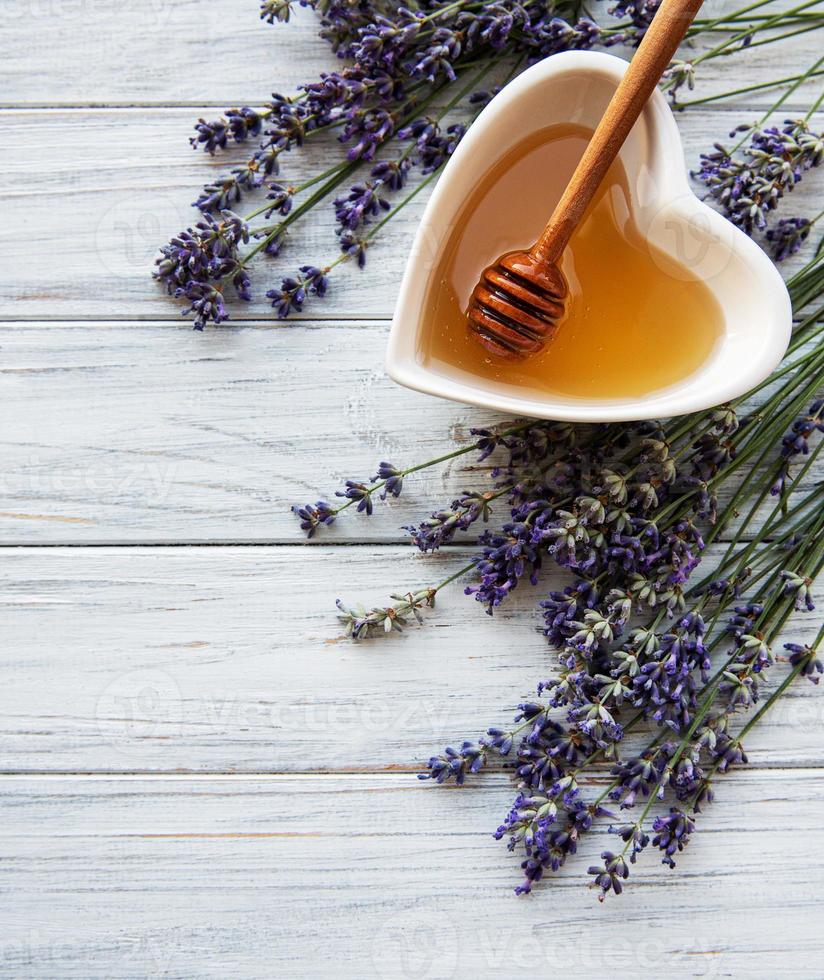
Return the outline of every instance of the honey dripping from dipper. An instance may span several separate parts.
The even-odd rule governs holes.
[[[512,149],[484,176],[462,209],[442,251],[426,299],[427,321],[419,339],[418,358],[436,370],[439,362],[491,383],[499,390],[513,388],[555,393],[572,398],[628,398],[659,391],[686,379],[708,359],[723,327],[722,310],[709,288],[688,269],[652,245],[642,236],[631,215],[628,182],[619,159],[613,163],[559,262],[568,290],[550,341],[523,360],[500,356],[478,343],[467,323],[467,307],[481,270],[497,262],[502,254],[520,250],[532,243],[563,192],[592,133],[582,127],[564,123],[532,134]]]

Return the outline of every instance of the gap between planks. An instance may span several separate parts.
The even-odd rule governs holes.
[[[356,539],[335,538],[234,539],[219,540],[201,539],[149,539],[137,541],[129,540],[106,539],[87,541],[44,541],[34,542],[20,541],[0,542],[0,555],[5,550],[15,551],[22,549],[49,549],[96,550],[108,548],[125,549],[191,549],[256,548],[275,549],[284,548],[323,548],[327,547],[367,549],[373,547],[385,549],[412,546],[410,538],[388,537],[382,538]],[[440,549],[441,554],[459,557],[478,542],[471,539],[444,546]],[[722,535],[712,542],[719,546],[732,543],[735,537]],[[771,543],[774,539],[772,535],[761,539],[763,543]],[[752,539],[742,538],[736,544],[747,544]]]
[[[176,102],[154,101],[143,102],[137,101],[74,101],[65,103],[55,102],[0,102],[0,112],[101,111],[121,110],[126,111],[164,111],[213,109],[220,113],[225,112],[227,108],[239,105],[250,106],[259,105],[262,100],[257,98],[213,101],[184,101]],[[676,107],[673,111],[677,118],[681,113],[698,109],[703,113],[712,114],[733,111],[765,113],[765,105],[748,102],[735,102],[734,98],[694,106]],[[790,101],[781,104],[781,112],[806,112],[810,103]],[[779,95],[783,88],[777,86],[774,91]]]
[[[351,768],[289,771],[285,770],[236,772],[203,770],[187,770],[175,772],[136,769],[127,771],[111,770],[58,770],[20,769],[0,771],[0,788],[3,783],[25,782],[34,779],[56,783],[83,780],[91,782],[216,782],[237,783],[260,782],[285,783],[309,783],[341,780],[370,782],[380,780],[389,783],[396,782],[401,787],[426,787],[432,781],[411,779],[424,770],[421,766],[400,767],[394,766],[390,768]],[[724,774],[721,782],[726,782],[737,775],[783,771],[801,775],[824,773],[824,765],[765,762],[750,762]],[[465,787],[448,784],[439,788],[459,792],[481,791],[484,783],[512,782],[512,774],[504,770],[488,770],[474,783]],[[591,766],[590,775],[580,780],[582,785],[598,786],[611,771],[608,763],[596,763]]]

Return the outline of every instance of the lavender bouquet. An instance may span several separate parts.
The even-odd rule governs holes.
[[[525,579],[539,588],[542,566],[554,563],[569,576],[565,588],[542,595],[538,604],[551,657],[531,699],[516,706],[511,724],[482,725],[484,734],[431,757],[422,778],[464,785],[495,764],[511,768],[517,795],[494,835],[521,855],[523,894],[575,854],[582,835],[603,819],[617,842],[589,872],[599,895],[620,894],[640,853],[652,847],[670,867],[689,841],[722,773],[746,762],[746,736],[798,677],[818,683],[823,626],[811,645],[779,640],[795,612],[812,612],[811,586],[824,561],[824,485],[807,482],[824,441],[824,404],[819,396],[824,365],[824,257],[819,250],[788,283],[797,322],[786,363],[744,400],[677,420],[601,426],[525,421],[474,432],[472,442],[408,467],[381,462],[371,480],[348,480],[335,497],[292,508],[309,538],[349,513],[371,516],[377,501],[402,494],[414,473],[466,454],[495,463],[487,490],[467,492],[408,529],[413,547],[432,554],[483,526],[474,556],[443,581],[399,592],[383,607],[339,606],[340,619],[354,641],[397,632],[423,619],[441,591],[464,578],[465,592],[491,614]],[[385,225],[436,177],[477,113],[501,84],[531,63],[563,50],[638,45],[656,10],[656,1],[616,3],[594,19],[577,1],[505,0],[491,4],[442,0],[400,7],[375,0],[307,0],[342,67],[257,107],[232,108],[221,119],[198,121],[192,144],[213,155],[252,145],[251,154],[206,186],[195,202],[201,219],[162,248],[154,275],[200,328],[229,319],[228,293],[243,302],[252,298],[252,260],[280,257],[296,224],[315,207],[329,207],[337,255],[328,262],[305,263],[266,293],[278,318],[329,292],[334,270],[346,262],[362,267]],[[824,57],[805,71],[727,94],[777,87],[783,92],[761,120],[740,127],[701,158],[695,176],[724,215],[782,259],[803,247],[820,216],[775,218],[775,212],[805,173],[823,160],[822,136],[810,128],[817,101],[804,118],[775,123],[770,118],[802,83],[823,73]],[[721,18],[696,20],[687,40],[690,57],[672,63],[663,81],[677,111],[725,97],[680,98],[700,80],[700,64],[821,27],[812,0],[774,14],[760,12],[769,0],[759,0]],[[309,144],[326,130],[338,135],[340,160],[298,185],[280,176],[281,156]],[[265,0],[261,16],[270,23],[288,21],[293,10],[287,0]],[[706,547],[723,536],[730,540],[713,569],[702,569]],[[587,776],[607,773],[607,785],[594,795]]]
[[[491,614],[525,579],[539,587],[541,566],[550,562],[569,573],[569,585],[538,600],[548,645],[556,654],[556,668],[537,680],[534,699],[518,704],[511,725],[489,727],[481,737],[433,755],[422,778],[464,784],[497,759],[512,768],[518,794],[494,835],[522,854],[522,893],[575,854],[582,834],[605,818],[618,843],[590,872],[601,895],[620,892],[638,855],[652,844],[670,867],[693,835],[701,809],[712,801],[717,776],[747,761],[744,745],[747,734],[799,676],[818,684],[823,625],[811,645],[777,642],[794,612],[813,612],[812,584],[824,564],[824,484],[805,482],[824,444],[824,399],[818,398],[824,366],[824,255],[816,255],[788,284],[799,319],[786,363],[751,395],[762,395],[758,409],[744,410],[744,400],[681,419],[625,425],[577,425],[527,421],[506,428],[474,431],[475,441],[429,463],[402,468],[383,461],[372,481],[347,481],[334,504],[323,501],[293,509],[310,537],[350,508],[371,516],[375,499],[401,495],[408,475],[468,452],[498,459],[490,489],[463,494],[409,530],[413,545],[426,554],[443,548],[480,523],[492,525],[480,535],[476,556],[444,581],[393,596],[391,605],[369,609],[338,604],[341,619],[353,640],[400,631],[434,604],[439,592],[461,577],[470,579],[464,590]],[[701,573],[704,552],[724,531],[731,539],[713,570]],[[585,796],[583,778],[603,774],[604,763],[610,780],[594,798]],[[630,731],[646,733],[646,747],[623,751]],[[778,661],[787,665],[778,687],[762,691]],[[718,490],[733,486],[730,499],[719,507]],[[671,805],[663,813],[652,810],[663,799]],[[749,541],[743,535],[759,522]]]
[[[258,260],[279,258],[288,251],[288,239],[302,218],[318,207],[329,207],[333,258],[302,263],[265,291],[278,319],[303,310],[306,301],[327,296],[334,273],[345,262],[362,268],[386,224],[435,179],[471,123],[498,88],[530,64],[563,51],[638,46],[654,15],[660,0],[622,0],[590,17],[579,0],[501,0],[492,4],[468,0],[432,0],[401,6],[379,0],[300,0],[318,12],[322,33],[342,65],[301,86],[295,95],[276,93],[261,105],[230,108],[221,118],[197,121],[191,144],[213,156],[245,149],[248,155],[204,187],[194,203],[201,217],[162,248],[153,274],[199,329],[230,319],[230,296],[242,303],[253,298],[252,270]],[[791,120],[782,130],[761,128],[772,111],[753,130],[747,149],[718,147],[702,161],[699,177],[727,214],[748,231],[766,233],[776,257],[787,255],[806,238],[815,219],[791,219],[767,231],[767,219],[804,171],[821,162],[821,135],[810,132],[807,120]],[[758,0],[717,18],[697,18],[686,38],[690,59],[673,61],[662,82],[678,109],[721,98],[679,101],[682,92],[693,87],[704,63],[821,28],[824,17],[809,0],[777,13],[761,13],[771,0]],[[310,147],[323,133],[338,137],[339,160],[303,182],[288,181],[279,171],[289,153]],[[785,88],[774,110],[805,80],[822,73],[823,58],[803,73],[735,90],[730,95],[772,87]],[[289,21],[293,9],[289,0],[264,0],[260,15],[270,23]]]

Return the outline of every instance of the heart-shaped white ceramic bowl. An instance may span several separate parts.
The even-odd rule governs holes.
[[[697,198],[689,185],[680,138],[672,113],[660,91],[654,93],[619,154],[627,177],[632,213],[646,240],[706,282],[720,304],[724,319],[724,330],[707,361],[685,380],[642,398],[582,399],[532,392],[478,378],[446,366],[425,365],[418,349],[429,285],[456,218],[469,193],[496,162],[531,132],[561,123],[573,123],[594,129],[628,64],[615,56],[590,52],[566,52],[551,57],[527,70],[502,90],[481,113],[446,166],[424,212],[401,285],[390,336],[386,364],[388,374],[399,383],[422,392],[512,414],[571,421],[619,421],[673,416],[707,408],[738,396],[763,380],[780,363],[791,334],[791,305],[784,282],[769,258],[754,242]],[[531,242],[517,242],[512,247],[528,246]]]

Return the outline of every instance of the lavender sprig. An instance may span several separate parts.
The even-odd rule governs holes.
[[[239,255],[239,247],[249,241],[249,227],[243,220],[231,211],[223,210],[218,218],[208,213],[193,227],[188,228],[161,249],[161,256],[156,262],[155,278],[164,284],[170,295],[188,300],[190,304],[182,313],[195,313],[194,328],[201,331],[208,322],[218,324],[228,319],[223,292],[225,285],[230,282],[238,297],[246,301],[250,300],[249,280]]]
[[[749,575],[753,581],[769,572],[768,603],[740,603],[736,587],[728,586],[714,592],[696,591],[698,605],[684,614],[679,630],[634,632],[627,644],[611,647],[633,608],[632,596],[614,590],[603,608],[594,582],[581,582],[573,594],[559,594],[551,610],[557,643],[567,644],[561,655],[562,675],[538,689],[551,695],[546,705],[523,706],[527,731],[518,747],[520,794],[513,810],[495,836],[511,835],[511,843],[525,847],[524,882],[517,891],[528,892],[547,869],[557,868],[575,849],[583,827],[601,812],[601,800],[587,806],[578,797],[577,775],[599,754],[606,754],[619,746],[623,733],[613,714],[626,702],[639,711],[628,724],[646,716],[683,735],[681,748],[666,740],[637,768],[615,769],[618,781],[629,780],[614,798],[625,806],[633,805],[636,791],[648,802],[640,821],[617,828],[627,843],[623,854],[605,856],[606,866],[593,869],[601,895],[624,882],[630,861],[652,840],[669,864],[694,830],[694,819],[677,806],[646,833],[642,827],[651,803],[668,788],[682,801],[694,796],[696,806],[712,798],[696,753],[709,750],[717,772],[746,760],[739,740],[728,734],[728,719],[757,700],[758,682],[773,662],[773,655],[759,633],[771,615],[774,634],[799,595],[806,597],[810,577],[786,566],[786,540],[779,540],[765,550],[776,553],[764,570]],[[732,636],[732,653],[710,682],[706,674],[709,665],[705,626],[701,611],[712,599],[723,604],[739,602],[727,632],[716,635],[714,646]],[[483,745],[507,755],[514,750],[518,727],[510,731],[491,729]],[[789,535],[790,548],[820,548],[815,524],[806,535]],[[582,761],[572,754],[572,768],[562,762],[565,751],[555,747],[574,744],[574,739],[593,753]],[[564,728],[548,716],[548,709],[573,705]],[[683,683],[696,670],[710,687],[701,694]],[[799,509],[799,520],[806,522],[811,512],[821,527],[820,511]],[[821,490],[813,490],[809,499],[821,503]],[[662,698],[668,682],[677,679],[677,685]],[[613,491],[622,499],[626,493],[619,482]],[[716,422],[733,430],[723,413]],[[616,656],[614,670],[603,658]],[[684,656],[687,675],[676,664]],[[609,872],[620,869],[617,879]],[[765,486],[773,478],[768,471]]]
[[[748,145],[739,157],[719,143],[713,152],[701,155],[701,167],[694,176],[708,188],[709,196],[718,203],[727,217],[749,235],[765,229],[771,212],[776,209],[786,193],[792,190],[801,179],[804,172],[819,165],[824,157],[824,134],[813,133],[804,119],[787,120],[780,129],[775,126],[752,131]],[[781,246],[786,245],[786,235],[782,235]]]
[[[479,452],[479,462],[485,460],[497,446],[506,446],[510,452],[510,466],[515,454],[524,454],[526,446],[545,442],[538,433],[554,428],[552,423],[527,422],[511,426],[503,426],[496,429],[473,429],[470,433],[479,437],[471,443],[451,452],[412,466],[400,468],[387,461],[379,462],[377,473],[370,482],[347,480],[343,489],[335,495],[348,501],[336,508],[324,501],[292,507],[292,512],[296,515],[308,537],[312,537],[321,525],[330,526],[340,513],[355,505],[358,512],[371,517],[376,494],[384,501],[388,495],[396,499],[402,493],[404,478],[412,474],[473,452]],[[472,505],[479,508],[475,518],[485,515],[488,520],[490,502],[501,493],[481,494],[482,499]],[[472,498],[466,495],[467,504]]]
[[[248,252],[234,251],[234,276],[225,268],[208,277],[194,269],[189,283],[175,284],[170,293],[186,302],[185,312],[194,314],[196,328],[228,320],[227,285],[244,301],[252,296],[251,262],[259,255],[279,256],[287,240],[287,230],[340,186],[364,161],[371,164],[369,178],[359,176],[356,193],[336,197],[340,256],[329,262],[304,262],[299,269],[319,270],[320,277],[298,272],[267,293],[278,316],[301,311],[306,295],[325,296],[329,271],[345,260],[363,267],[378,231],[407,204],[449,158],[465,132],[468,120],[443,118],[465,97],[475,114],[489,98],[488,86],[473,92],[474,80],[432,117],[426,108],[459,83],[471,66],[479,66],[478,78],[495,69],[515,75],[524,65],[562,51],[623,43],[634,47],[645,34],[657,5],[653,2],[619,4],[611,11],[622,23],[602,25],[582,16],[577,6],[548,9],[541,0],[503,0],[485,7],[470,0],[434,0],[420,11],[368,1],[346,5],[299,1],[319,12],[322,36],[346,63],[301,86],[296,95],[277,93],[260,105],[233,107],[216,119],[199,118],[191,143],[214,156],[238,146],[255,145],[251,157],[208,182],[194,204],[206,214],[218,216],[257,192],[266,196],[266,204],[246,216],[247,223],[260,214],[281,219],[277,224],[248,228],[255,245]],[[755,33],[767,32],[762,44],[781,40],[771,29],[796,22],[813,0],[786,11],[760,19],[752,13],[761,2],[707,21],[697,21],[689,36],[733,28],[732,36],[687,62],[673,62],[666,83],[675,92],[680,85],[693,83],[696,65],[743,48]],[[281,159],[323,132],[335,131],[342,146],[342,159],[331,171],[304,182],[315,190],[305,202],[292,206],[300,189],[278,179]],[[809,233],[803,218],[775,230],[775,254],[790,254]],[[287,0],[263,0],[260,16],[269,23],[288,22],[294,5]],[[385,192],[401,190],[414,167],[426,180],[389,212]],[[176,262],[180,236],[163,248],[159,263]],[[816,13],[804,13],[806,29],[816,23]],[[157,276],[169,288],[165,272]]]
[[[613,825],[625,848],[607,852],[592,872],[600,896],[623,889],[634,862],[651,844],[671,866],[696,831],[695,813],[713,800],[712,777],[746,762],[742,733],[734,734],[736,716],[761,702],[763,682],[778,659],[774,642],[794,608],[811,609],[811,585],[824,560],[824,487],[814,486],[797,502],[795,496],[822,446],[818,398],[807,408],[819,385],[824,356],[816,315],[801,320],[793,349],[817,337],[814,346],[777,373],[781,382],[753,417],[740,424],[733,404],[676,422],[586,429],[527,424],[517,435],[482,432],[473,447],[484,457],[505,448],[510,460],[494,470],[498,493],[508,497],[512,519],[496,538],[482,539],[477,573],[486,603],[502,599],[546,557],[575,573],[574,583],[543,600],[547,640],[558,650],[559,670],[537,686],[537,699],[520,704],[512,727],[491,727],[483,738],[433,756],[422,778],[467,783],[497,756],[512,760],[519,790],[515,803],[495,834],[523,852],[523,880],[516,890],[524,894],[576,852],[581,836],[613,806],[641,811],[638,819]],[[738,530],[715,570],[694,585],[692,580],[706,542],[751,500],[753,508],[772,499],[772,509],[752,542],[744,543]],[[824,292],[824,259],[818,257],[788,284],[798,309]],[[581,780],[598,760],[612,761],[612,781],[595,801],[584,800]],[[791,668],[816,682],[821,671],[815,645],[789,644]],[[652,726],[656,737],[640,755],[624,757],[624,733],[644,723]],[[736,470],[756,464],[718,515],[711,496]],[[784,474],[781,492],[771,498],[770,487],[796,457],[805,463]],[[387,629],[387,611],[377,608],[371,630]],[[653,817],[651,807],[670,796],[669,813]],[[455,575],[472,572],[472,562]]]
[[[401,632],[410,623],[410,616],[420,625],[423,621],[420,610],[433,607],[438,593],[454,581],[472,570],[476,562],[473,561],[436,585],[402,594],[394,594],[389,597],[395,600],[393,604],[385,607],[374,607],[368,610],[361,604],[349,608],[339,598],[336,603],[339,613],[338,619],[344,624],[347,636],[356,641],[377,633]]]

